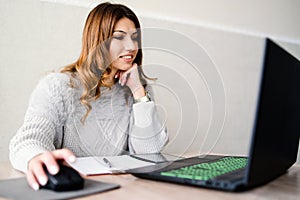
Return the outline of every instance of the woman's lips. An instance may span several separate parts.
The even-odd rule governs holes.
[[[120,57],[123,61],[127,63],[131,63],[133,60],[133,55],[122,55],[124,56],[120,56]]]

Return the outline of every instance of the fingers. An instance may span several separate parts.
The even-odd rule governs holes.
[[[59,149],[61,150],[57,150],[52,152],[55,158],[58,159],[62,159],[68,162],[72,162],[71,163],[75,161],[76,159],[76,158],[72,151],[71,151],[67,149]]]
[[[45,166],[47,170],[49,173],[54,175],[58,173],[59,171],[59,166],[57,162],[57,160],[64,160],[68,162],[74,162],[76,158],[75,157],[74,155],[70,150],[66,149],[59,149],[61,150],[57,150],[50,152],[50,151],[42,153],[35,157],[30,160],[28,164],[28,168],[26,176],[27,177],[27,181],[31,187],[35,190],[38,190],[40,185],[44,186],[47,183],[48,179],[43,167]]]
[[[126,83],[130,75],[130,72],[128,71],[124,72],[122,72],[120,77],[119,80],[119,84],[122,86],[124,86]]]
[[[39,188],[39,184],[35,176],[31,170],[28,170],[26,176],[28,184],[35,190],[38,190]]]
[[[133,63],[131,70],[133,68],[137,68],[137,64],[135,63]]]
[[[122,71],[117,71],[114,77],[115,79],[118,78],[119,78],[119,81],[118,81],[120,85],[124,86],[122,84],[124,80],[123,79],[123,74],[126,72]]]
[[[120,71],[117,71],[114,77],[115,79],[119,77],[120,77]]]
[[[131,68],[126,71],[118,71],[115,76],[115,78],[119,77],[119,84],[122,86],[126,85],[126,84],[129,79],[134,79],[131,77],[135,76],[133,77],[138,77],[138,72],[137,67],[138,67],[136,63],[134,63]],[[134,81],[136,81],[135,79]]]

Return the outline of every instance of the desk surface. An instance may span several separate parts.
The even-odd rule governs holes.
[[[300,165],[294,165],[286,174],[273,181],[266,185],[244,192],[237,193],[225,192],[188,186],[180,185],[176,184],[159,182],[142,179],[137,178],[129,174],[117,175],[108,175],[90,176],[86,178],[100,181],[120,184],[122,188],[85,197],[77,198],[79,200],[92,200],[96,199],[109,200],[113,199],[148,200],[162,200],[190,199],[199,199],[199,198],[208,200],[213,199],[217,199],[230,200],[234,199],[253,200],[270,199],[274,200],[279,199],[289,200],[294,199],[299,199],[300,193]],[[0,165],[0,179],[14,178],[24,176],[23,174],[13,169],[8,162],[2,162]],[[1,200],[4,199],[0,197]]]

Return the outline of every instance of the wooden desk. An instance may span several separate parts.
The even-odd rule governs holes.
[[[226,192],[187,186],[153,181],[137,178],[129,174],[119,175],[109,175],[91,176],[86,178],[107,182],[117,183],[121,185],[121,189],[118,189],[81,198],[77,198],[77,200],[94,200],[98,199],[105,200],[125,199],[136,200],[169,200],[186,199],[190,200],[195,199],[203,199],[207,200],[214,199],[230,200],[234,199],[253,200],[263,200],[267,199],[276,200],[295,200],[300,198],[300,165],[294,165],[288,172],[288,173],[280,177],[274,181],[266,185],[245,192],[237,193]],[[24,176],[23,174],[13,169],[9,163],[5,162],[6,163],[0,163],[0,179],[14,178]]]

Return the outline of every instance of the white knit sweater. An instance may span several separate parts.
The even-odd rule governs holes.
[[[51,73],[41,80],[33,92],[31,96],[28,109],[25,116],[24,123],[10,142],[10,160],[14,168],[26,173],[28,161],[40,153],[61,148],[69,148],[77,157],[88,156],[121,155],[128,149],[130,153],[152,153],[161,151],[168,139],[165,127],[158,119],[154,102],[144,102],[133,104],[133,100],[131,92],[127,86],[123,87],[116,83],[111,89],[105,88],[101,88],[101,97],[91,103],[92,109],[83,125],[80,120],[84,115],[86,111],[85,107],[80,103],[79,99],[83,92],[83,88],[78,80],[72,77],[75,87],[70,87],[70,75],[63,73]]]

